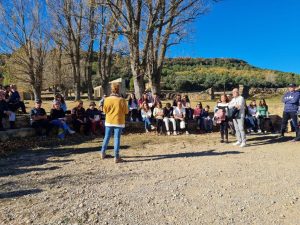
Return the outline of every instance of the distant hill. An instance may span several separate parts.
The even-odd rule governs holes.
[[[217,89],[231,88],[240,84],[247,85],[253,87],[284,87],[289,83],[294,82],[300,85],[300,75],[293,73],[289,73],[273,70],[263,69],[253,66],[242,60],[230,58],[174,58],[172,59],[167,59],[164,66],[163,73],[164,89],[172,89],[184,91],[201,90],[211,87],[215,87]]]

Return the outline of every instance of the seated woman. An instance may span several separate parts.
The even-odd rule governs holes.
[[[203,103],[199,102],[194,109],[193,115],[193,119],[196,120],[197,124],[197,129],[200,130],[202,126],[201,123],[201,116],[203,109],[202,104]]]
[[[156,120],[157,130],[157,134],[160,135],[162,134],[163,125],[164,111],[162,107],[162,103],[160,102],[159,101],[153,111],[153,116]]]
[[[8,100],[10,110],[14,112],[16,112],[20,107],[22,111],[22,113],[26,113],[26,108],[24,103],[21,99],[19,92],[17,90],[17,86],[13,84],[10,87],[10,92]]]
[[[263,100],[260,100],[259,105],[257,108],[257,117],[259,130],[257,131],[260,133],[265,133],[265,122],[268,121],[271,132],[274,132],[274,128],[272,122],[269,117],[268,106],[266,103],[265,99],[261,99]]]
[[[132,121],[137,122],[139,121],[139,117],[138,106],[139,108],[138,102],[134,93],[131,93],[130,96],[128,103],[129,113],[129,120]]]
[[[207,104],[203,111],[201,115],[201,118],[203,126],[205,132],[208,133],[212,132],[213,128],[213,122],[209,115],[209,112],[210,108]]]
[[[50,112],[50,122],[52,126],[55,126],[59,128],[58,136],[60,139],[64,139],[66,133],[74,134],[76,132],[72,130],[69,127],[66,122],[65,112],[60,108],[60,104],[57,100],[53,103],[53,107]]]
[[[173,108],[170,103],[166,103],[166,107],[164,107],[163,111],[164,117],[163,121],[164,121],[167,133],[167,135],[170,135],[169,125],[170,121],[173,125],[173,135],[177,135],[176,128],[176,124],[173,114]]]
[[[83,107],[83,103],[82,101],[78,101],[78,103],[77,107],[74,107],[71,112],[72,119],[72,123],[74,128],[77,133],[81,133],[80,132],[81,127],[83,127],[85,136],[86,135],[88,135],[89,129],[89,125],[87,122],[85,109]]]
[[[60,94],[56,94],[54,100],[54,101],[58,101],[60,104],[60,106],[66,114],[70,114],[70,111],[67,110],[67,106],[65,102],[64,97]]]
[[[190,101],[188,95],[184,95],[182,101],[183,107],[185,108],[186,112],[186,118],[187,120],[191,119],[192,121],[193,117],[193,109],[191,107]]]
[[[252,132],[250,131],[255,131],[256,133],[257,129],[257,120],[256,115],[257,111],[256,100],[252,100],[249,106],[247,107],[248,111],[247,116],[246,114],[246,119],[249,121],[250,125],[250,130],[248,131]]]
[[[15,121],[16,115],[15,117],[15,112],[13,112],[9,109],[9,105],[5,99],[5,91],[0,90],[0,131],[4,131],[5,130],[2,123],[3,118],[4,118],[8,117],[10,125],[10,129],[14,129],[15,127]]]
[[[149,132],[148,128],[151,127],[151,130],[154,130],[155,128],[152,124],[151,120],[152,112],[149,106],[145,101],[142,105],[141,111],[141,115],[145,125],[145,130],[147,134]]]
[[[96,104],[95,102],[91,102],[89,105],[89,107],[86,111],[87,122],[89,125],[93,134],[96,134],[96,128],[99,127],[100,127],[101,133],[104,133],[104,125],[102,121],[101,120],[101,113],[96,107],[95,109]]]
[[[187,129],[186,118],[186,113],[185,109],[182,105],[182,102],[178,100],[177,105],[173,111],[174,118],[176,122],[177,126],[181,131],[182,132],[187,134],[188,135],[189,133]]]

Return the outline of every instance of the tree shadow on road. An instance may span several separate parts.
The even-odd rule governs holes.
[[[2,199],[15,198],[24,196],[29,195],[35,194],[39,193],[43,191],[42,189],[31,189],[27,190],[24,190],[14,191],[2,193],[0,193],[0,200]]]
[[[189,158],[194,157],[213,156],[218,156],[232,154],[240,154],[244,152],[236,151],[231,151],[217,152],[214,150],[207,150],[209,151],[195,152],[190,152],[171,154],[154,155],[146,156],[127,156],[123,157],[126,158],[126,162],[136,162],[149,161],[153,161],[165,159],[178,158]],[[129,160],[132,158],[133,158],[133,160]]]

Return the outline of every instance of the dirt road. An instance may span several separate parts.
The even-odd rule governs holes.
[[[122,140],[123,147],[122,154],[128,162],[123,164],[114,164],[112,159],[100,160],[98,149],[102,139],[96,139],[83,143],[61,146],[23,150],[16,154],[0,160],[0,224],[120,224],[259,224],[300,224],[300,143],[278,142],[274,135],[248,137],[249,146],[245,148],[235,147],[230,144],[219,144],[217,134],[171,137],[159,137],[148,135],[126,135]]]

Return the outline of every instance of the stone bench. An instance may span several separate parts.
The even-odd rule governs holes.
[[[35,136],[35,130],[32,128],[21,128],[19,129],[13,129],[4,131],[0,131],[0,141],[2,142],[6,141],[10,139],[14,139],[30,137]]]

